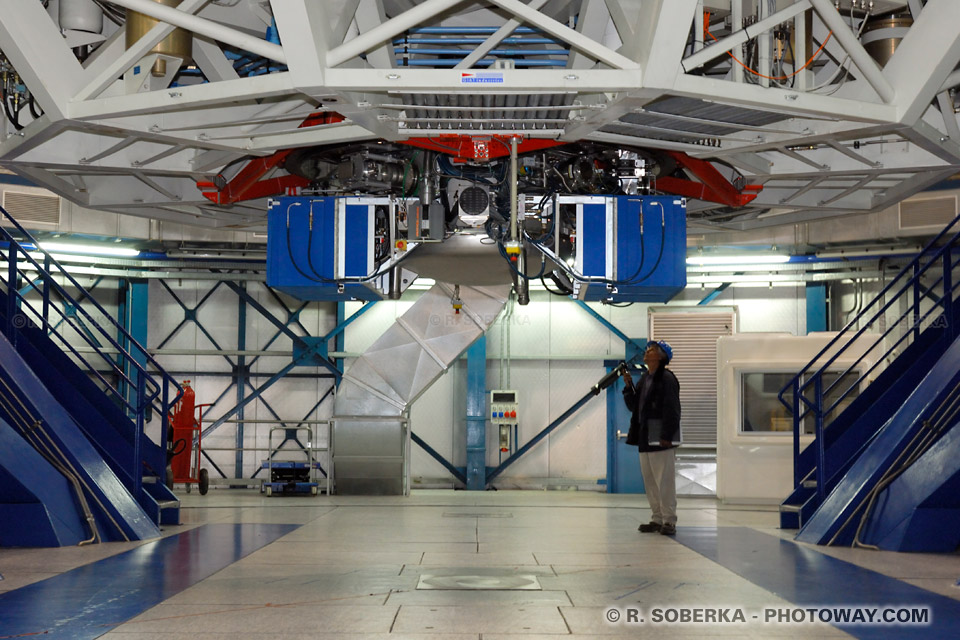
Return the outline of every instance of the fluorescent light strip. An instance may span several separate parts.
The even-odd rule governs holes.
[[[782,264],[790,261],[790,256],[782,255],[750,255],[748,256],[691,256],[686,259],[687,265],[694,266],[729,265],[764,264]]]
[[[85,255],[97,255],[108,256],[131,257],[141,254],[139,250],[125,247],[115,247],[104,245],[88,245],[61,243],[52,243],[44,242],[39,244],[39,247],[48,252],[52,252]]]

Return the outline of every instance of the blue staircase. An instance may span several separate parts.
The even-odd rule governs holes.
[[[871,547],[870,540],[883,536],[889,546],[891,524],[877,525],[879,520],[922,521],[911,514],[919,508],[920,494],[937,495],[948,474],[925,474],[928,484],[912,494],[919,500],[911,508],[901,496],[896,512],[889,507],[889,491],[903,486],[900,475],[929,458],[926,451],[954,426],[951,421],[935,422],[960,382],[960,344],[955,320],[960,318],[960,303],[956,296],[960,267],[954,255],[960,241],[960,216],[932,241],[781,391],[780,398],[792,413],[794,424],[794,491],[780,506],[781,528],[801,529],[796,539],[819,544],[854,544]],[[837,360],[853,349],[863,349],[865,343],[870,346],[848,367],[838,372]],[[801,451],[800,436],[804,423],[814,425],[814,441]],[[960,541],[960,527],[956,528],[955,548]],[[955,459],[953,469],[960,469],[960,459]]]
[[[166,485],[168,417],[170,409],[180,396],[181,388],[104,308],[100,305],[1,207],[5,228],[0,228],[0,242],[6,265],[0,297],[0,420],[4,420],[6,442],[17,436],[17,451],[28,445],[39,473],[24,474],[24,468],[9,456],[0,456],[0,479],[6,479],[0,492],[0,518],[17,513],[15,531],[48,531],[48,535],[24,536],[0,529],[0,546],[48,546],[98,541],[144,539],[159,536],[159,525],[179,523],[179,502]],[[149,425],[161,436],[159,445],[145,434]],[[68,487],[73,498],[64,501],[62,491],[50,487]],[[79,541],[73,524],[79,520],[84,528]]]

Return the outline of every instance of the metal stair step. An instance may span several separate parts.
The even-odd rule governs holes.
[[[804,488],[817,488],[817,481],[815,480],[805,480],[802,484]]]
[[[180,504],[179,500],[168,500],[164,501],[159,501],[158,504],[161,510],[162,509],[175,508],[179,508]]]
[[[802,505],[791,505],[781,504],[779,508],[780,512],[787,512],[798,513],[802,510]]]

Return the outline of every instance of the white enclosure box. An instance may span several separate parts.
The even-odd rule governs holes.
[[[717,497],[727,503],[779,504],[793,489],[793,423],[790,414],[777,397],[782,388],[835,337],[836,333],[815,333],[805,336],[776,333],[746,333],[719,337],[717,345],[718,394],[717,399]],[[884,353],[881,347],[870,349],[879,336],[867,334],[832,363],[823,382],[828,386],[863,356],[855,368],[837,384],[833,395],[852,386],[856,387],[838,406],[837,411],[842,410],[870,380],[880,374],[884,362],[866,374],[876,362],[874,355]],[[813,420],[805,420],[800,442],[802,451],[813,439]],[[834,350],[821,360],[826,361]]]

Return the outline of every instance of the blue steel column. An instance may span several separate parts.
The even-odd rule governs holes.
[[[120,388],[127,399],[136,409],[135,422],[137,426],[134,439],[135,451],[134,465],[135,495],[139,495],[141,476],[140,470],[141,450],[140,440],[147,417],[148,407],[144,406],[145,392],[145,381],[133,363],[139,364],[145,371],[147,362],[147,353],[134,346],[133,342],[120,334],[120,344],[128,353],[131,358],[123,360],[123,371],[131,383]],[[122,291],[119,322],[122,327],[136,343],[146,348],[148,337],[148,321],[149,289],[147,281],[143,279],[121,281]],[[147,461],[155,469],[163,469],[166,463],[165,458]]]
[[[127,300],[129,295],[129,291],[126,279],[121,278],[118,282],[118,286],[117,299],[118,303],[117,314],[117,320],[121,328],[125,331],[129,333],[129,322],[130,318],[127,306]],[[123,353],[118,353],[116,357],[116,364],[128,378],[131,373],[129,365]],[[129,400],[127,380],[120,376],[117,386],[117,390],[124,399]],[[127,336],[121,330],[117,336],[117,341],[123,351],[129,351],[129,344]]]
[[[809,333],[816,331],[828,331],[826,296],[826,284],[820,283],[811,283],[806,285],[806,332]]]
[[[237,450],[235,454],[235,478],[243,478],[244,419],[245,411],[241,405],[237,414],[237,427],[235,441]],[[237,392],[237,401],[240,406],[244,396],[248,378],[248,374],[245,356],[238,355],[235,381]],[[238,351],[246,350],[246,318],[247,308],[245,296],[238,296]],[[246,291],[246,282],[241,283],[242,290]]]
[[[125,307],[125,316],[121,324],[136,342],[146,348],[148,337],[148,322],[149,288],[148,283],[145,279],[128,280],[126,284]],[[126,343],[122,345],[127,348],[132,360],[145,369],[147,365],[147,353]],[[139,385],[139,374],[128,360],[125,372],[133,385]],[[129,390],[128,396],[136,393],[136,387]]]
[[[486,361],[486,336],[484,335],[474,342],[467,352],[467,374],[466,447],[467,464],[466,473],[468,490],[485,490],[486,486]]]
[[[336,304],[336,327],[343,326],[346,318],[345,313],[345,303],[339,300]],[[338,333],[334,338],[334,351],[343,352],[345,344],[345,333]],[[334,358],[335,368],[342,373],[344,370],[343,358]]]

